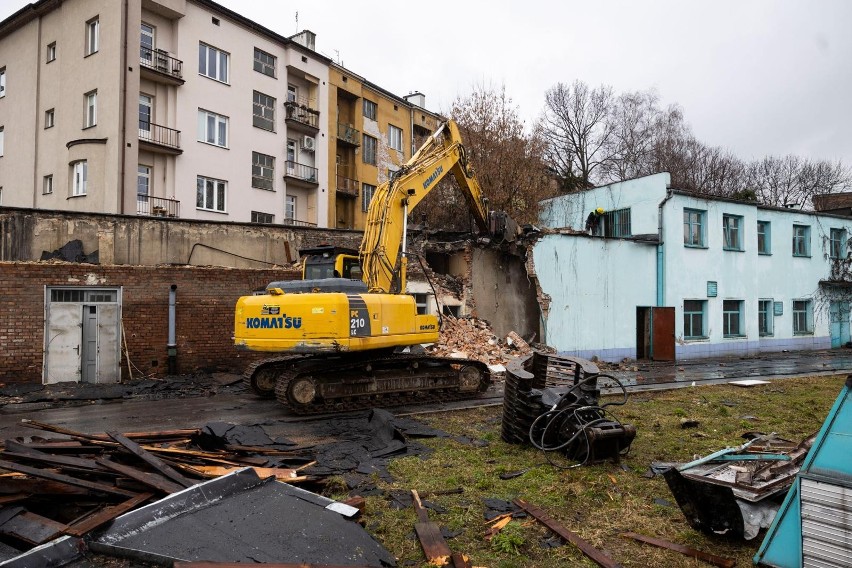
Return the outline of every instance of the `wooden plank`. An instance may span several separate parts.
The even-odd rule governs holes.
[[[13,457],[24,458],[54,465],[65,465],[79,468],[96,470],[100,469],[95,460],[70,456],[58,456],[30,448],[12,441],[7,441],[6,449],[3,451],[3,455],[7,455]]]
[[[153,446],[143,445],[142,448],[151,453],[166,456],[173,456],[187,458],[195,458],[212,463],[216,463],[224,465],[256,465],[263,466],[269,461],[264,458],[252,458],[248,459],[244,457],[234,456],[230,454],[219,452],[209,452],[176,448],[165,448]]]
[[[0,534],[11,536],[33,545],[39,545],[52,540],[57,537],[67,528],[66,525],[28,511],[23,511],[5,522],[0,528]]]
[[[437,524],[429,521],[428,513],[423,506],[418,493],[416,490],[412,490],[413,502],[418,521],[414,526],[417,536],[429,564],[436,566],[444,566],[449,563],[452,553]]]
[[[62,427],[29,419],[22,419],[22,424],[28,427],[65,435],[70,437],[93,441],[99,441],[110,442],[111,437],[109,433],[91,434],[84,433],[72,430]],[[199,433],[199,429],[180,429],[176,430],[151,431],[147,432],[132,432],[124,433],[123,436],[130,439],[144,439],[159,440],[177,438],[183,439],[192,437]]]
[[[64,534],[77,537],[81,537],[95,529],[103,525],[124,513],[134,509],[155,495],[152,493],[142,493],[133,498],[116,505],[106,507],[99,511],[71,525],[64,530]]]
[[[188,479],[181,474],[176,470],[155,456],[144,449],[138,444],[116,432],[107,432],[109,436],[132,453],[153,467],[165,476],[186,488],[193,486],[196,482]]]
[[[247,564],[243,563],[216,562],[204,561],[178,561],[173,563],[173,568],[246,568]],[[258,565],[264,568],[372,568],[368,566],[348,565],[313,564],[297,563],[263,563]]]
[[[26,493],[15,493],[13,494],[0,496],[0,506],[25,500],[31,496],[30,494]]]
[[[307,476],[299,476],[295,469],[275,468],[251,467],[260,478],[274,477],[278,480],[290,483],[298,482],[307,480]],[[228,467],[216,466],[201,466],[195,465],[186,467],[187,470],[196,471],[200,475],[206,478],[213,478],[223,476],[243,468],[247,466],[232,466]]]
[[[134,497],[136,493],[101,483],[84,480],[46,470],[39,469],[10,462],[4,460],[0,460],[0,469],[4,469],[26,474],[30,476],[58,482],[73,486],[94,490],[99,492],[127,497]]]
[[[520,507],[552,531],[578,548],[588,557],[603,568],[622,568],[621,565],[583,539],[560,524],[553,519],[538,507],[527,502],[519,498],[515,498],[512,502]]]
[[[621,533],[622,537],[629,538],[641,542],[662,548],[668,549],[682,554],[692,558],[698,559],[722,568],[733,568],[736,564],[736,560],[722,557],[668,541],[631,532]]]
[[[24,477],[22,473],[20,477],[11,477],[0,475],[0,493],[5,495],[25,493],[33,495],[46,496],[46,495],[63,496],[84,496],[93,494],[91,490],[81,488],[43,479],[35,479]]]
[[[454,568],[472,568],[472,564],[468,556],[460,553],[454,553],[451,557],[452,564]]]
[[[142,471],[130,466],[114,462],[106,458],[100,458],[96,461],[101,466],[137,481],[147,486],[168,494],[176,493],[184,489],[184,486],[178,484],[158,474]]]

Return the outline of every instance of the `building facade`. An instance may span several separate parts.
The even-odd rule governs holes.
[[[852,219],[838,215],[760,206],[753,203],[697,196],[671,188],[669,174],[663,173],[543,201],[542,225],[563,230],[551,231],[536,244],[533,252],[538,284],[550,300],[542,319],[544,340],[561,352],[613,360],[646,356],[650,350],[661,354],[669,341],[672,353],[680,359],[725,355],[745,355],[768,351],[831,348],[848,344],[850,340],[850,302],[852,298],[848,237]],[[671,318],[671,329],[654,336],[651,314],[659,314],[660,321]]]
[[[0,205],[93,213],[126,214],[202,220],[353,228],[358,226],[357,207],[344,207],[343,222],[338,222],[338,195],[343,206],[365,196],[359,192],[361,180],[370,186],[383,176],[362,172],[355,159],[363,141],[338,128],[341,111],[345,113],[343,123],[365,127],[354,111],[362,90],[349,94],[353,104],[340,110],[342,97],[329,79],[332,68],[335,80],[349,73],[315,51],[315,35],[307,30],[288,39],[209,0],[43,0],[27,6],[0,23]],[[375,150],[399,146],[399,135],[406,136],[401,156],[390,163],[401,163],[410,152],[414,105],[372,86],[381,96],[380,113],[399,112],[386,123],[400,123],[397,131],[385,126]],[[359,77],[351,83],[369,84]],[[434,130],[434,119],[426,127]]]

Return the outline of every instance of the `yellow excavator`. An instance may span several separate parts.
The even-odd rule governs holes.
[[[364,237],[357,257],[334,247],[307,249],[302,280],[271,282],[263,295],[241,297],[236,304],[234,340],[238,349],[276,354],[251,365],[244,373],[246,382],[258,396],[274,397],[297,414],[334,412],[372,407],[470,398],[487,389],[492,379],[486,365],[475,360],[431,356],[416,347],[439,340],[439,320],[436,315],[418,314],[414,297],[405,293],[407,262],[407,220],[409,212],[451,171],[459,185],[480,231],[505,240],[513,240],[518,228],[505,213],[490,211],[468,159],[456,123],[447,121],[428,139],[412,158],[376,190],[369,207]]]

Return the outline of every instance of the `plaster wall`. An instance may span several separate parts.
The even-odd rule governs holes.
[[[471,274],[472,294],[475,299],[476,316],[489,321],[496,335],[503,337],[513,331],[526,338],[534,336],[536,341],[540,341],[539,307],[537,303],[535,282],[527,276],[522,260],[517,256],[486,249],[473,248],[471,252]]]

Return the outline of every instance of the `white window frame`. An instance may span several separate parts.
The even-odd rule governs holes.
[[[270,77],[276,78],[277,57],[256,47],[254,49],[254,56],[253,67],[255,71]],[[269,59],[270,61],[264,60]]]
[[[743,241],[742,237],[743,217],[738,215],[727,214],[723,214],[723,249],[730,251],[743,251]]]
[[[842,259],[846,257],[845,251],[846,249],[847,233],[845,229],[841,228],[830,228],[829,245],[829,257],[832,259]]]
[[[374,195],[377,186],[371,184],[363,183],[362,186],[362,211],[367,213],[370,204]]]
[[[253,93],[253,126],[271,132],[275,132],[275,113],[276,99],[264,93],[255,90]]]
[[[54,185],[54,181],[53,176],[54,175],[50,174],[43,177],[43,194],[45,195],[53,193]]]
[[[137,170],[137,199],[140,200],[140,196],[146,198],[141,201],[146,201],[147,197],[151,196],[152,191],[151,182],[152,177],[151,175],[153,168],[147,165],[139,164]],[[145,180],[145,192],[143,193],[139,190],[141,180]]]
[[[683,208],[684,220],[684,243],[685,247],[698,248],[706,248],[706,228],[707,214],[706,210],[700,210],[688,208]],[[697,243],[696,240],[695,228],[698,228]]]
[[[139,99],[139,128],[140,138],[146,140],[151,140],[151,126],[153,122],[154,97],[140,92]],[[147,123],[143,118],[147,117]],[[143,110],[143,109],[147,109],[147,113]]]
[[[51,128],[55,126],[55,110],[56,109],[52,108],[45,111],[44,124],[44,128],[47,129]]]
[[[84,128],[90,128],[97,125],[97,90],[88,92],[84,95],[85,99],[85,107]]]
[[[86,47],[85,56],[91,55],[99,51],[99,17],[96,17],[86,22]]]
[[[774,335],[774,300],[770,298],[762,298],[758,300],[758,329],[760,337],[769,337]]]
[[[813,302],[809,299],[794,299],[792,301],[793,335],[808,335],[813,334]]]
[[[285,197],[285,219],[292,221],[296,220],[297,202],[297,196],[287,195]]]
[[[52,62],[56,60],[57,53],[56,46],[56,41],[49,43],[46,47],[46,63]]]
[[[229,60],[230,54],[203,42],[199,42],[199,74],[203,76],[225,84],[229,84]]]
[[[0,98],[6,97],[6,68],[2,67],[0,70]]]
[[[298,87],[292,84],[288,84],[287,89],[287,102],[294,103],[298,103]]]
[[[140,24],[140,60],[148,65],[152,65],[154,61],[156,46],[156,27],[143,21]],[[150,46],[145,42],[145,38],[150,38]]]
[[[258,152],[252,151],[252,176],[251,187],[270,191],[274,191],[274,179],[275,157]]]
[[[400,152],[404,151],[403,150],[403,131],[401,128],[388,124],[388,143],[390,147]]]
[[[274,224],[274,214],[262,212],[255,211],[251,211],[251,223],[260,224]]]
[[[758,245],[758,255],[771,255],[772,251],[771,242],[771,222],[769,221],[758,220],[757,223]],[[763,237],[763,245],[761,248],[761,233]]]
[[[72,163],[72,174],[71,178],[72,188],[71,186],[72,197],[83,196],[87,195],[88,167],[87,160],[80,160]]]
[[[203,143],[225,148],[228,148],[228,135],[229,121],[228,117],[209,111],[198,108],[198,141]],[[213,127],[213,133],[210,132],[211,122]],[[222,136],[224,131],[224,137]]]
[[[227,181],[209,177],[197,175],[197,184],[196,209],[199,210],[221,213],[227,213],[226,205],[227,199]],[[212,190],[212,194],[208,196],[208,190]],[[199,204],[199,197],[203,198],[201,204]],[[220,199],[220,188],[222,194]]]
[[[793,224],[793,235],[792,244],[794,257],[811,257],[811,229],[809,225]]]

